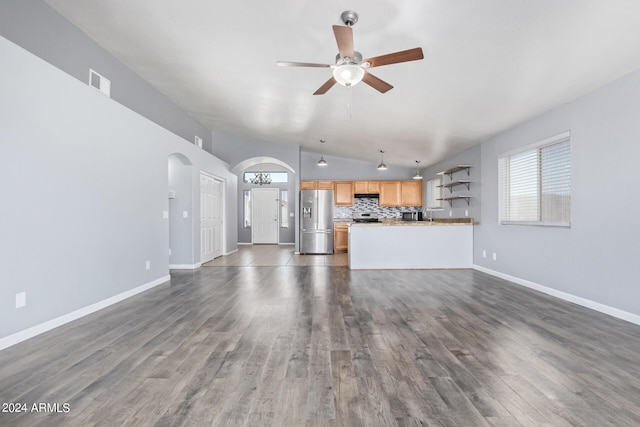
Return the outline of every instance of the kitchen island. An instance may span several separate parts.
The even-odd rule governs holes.
[[[379,223],[354,223],[349,226],[349,268],[354,269],[429,269],[452,268],[471,268],[473,263],[473,220],[465,219],[460,221],[443,222],[387,220]]]

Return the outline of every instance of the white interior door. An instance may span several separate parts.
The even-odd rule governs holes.
[[[252,205],[251,211],[252,217],[251,221],[252,239],[252,243],[257,244],[277,244],[279,235],[279,196],[280,190],[277,188],[254,188],[251,195]]]
[[[205,263],[223,254],[223,211],[224,213],[223,190],[224,186],[222,181],[211,176],[205,173],[201,172],[200,176],[201,228],[201,253],[200,262]]]

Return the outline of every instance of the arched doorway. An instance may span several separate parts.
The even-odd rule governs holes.
[[[173,269],[188,268],[194,268],[193,239],[193,214],[192,210],[193,202],[192,164],[187,157],[179,153],[169,155],[168,162],[169,231],[169,267]]]
[[[255,157],[239,163],[232,170],[238,177],[238,210],[240,220],[238,224],[238,244],[295,244],[297,236],[295,210],[298,179],[294,169],[284,162],[270,157]],[[248,180],[259,171],[268,173],[274,181],[263,185],[252,183]]]

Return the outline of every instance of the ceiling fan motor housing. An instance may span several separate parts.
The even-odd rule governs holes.
[[[336,64],[337,66],[342,65],[347,63],[352,64],[354,64],[359,65],[363,58],[361,53],[354,50],[353,54],[353,58],[343,58],[341,59],[339,52],[336,56]]]
[[[347,26],[351,27],[351,26],[355,25],[358,21],[358,14],[354,11],[348,11],[350,10],[342,12],[341,17],[342,22]]]

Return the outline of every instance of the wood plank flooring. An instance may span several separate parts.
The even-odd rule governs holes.
[[[294,254],[294,245],[240,245],[238,251],[230,255],[217,258],[202,265],[206,267],[231,266],[281,266],[285,265],[294,266],[317,265],[348,266],[348,253],[341,253],[330,255],[306,255]]]
[[[306,265],[227,266],[172,272],[171,282],[0,352],[0,403],[59,403],[61,412],[0,413],[1,426],[207,426],[640,426],[640,327],[535,292],[473,270],[350,271],[344,266]]]

